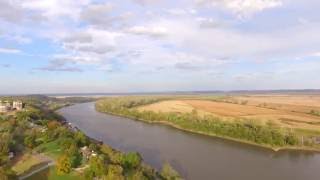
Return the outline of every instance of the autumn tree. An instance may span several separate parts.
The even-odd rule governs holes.
[[[70,158],[68,155],[64,155],[62,156],[58,159],[56,167],[57,169],[57,173],[60,175],[66,174],[70,173],[71,169],[71,164],[72,166]]]
[[[108,180],[124,180],[123,172],[123,168],[121,166],[117,165],[109,165],[107,169],[107,175],[105,179]]]

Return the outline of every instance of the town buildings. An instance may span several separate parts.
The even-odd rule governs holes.
[[[13,103],[12,108],[16,110],[22,110],[23,108],[23,103],[20,101],[13,101]]]
[[[23,108],[23,102],[21,101],[15,101],[11,102],[7,101],[1,101],[0,99],[0,113],[3,113],[8,112],[12,110],[22,110]]]

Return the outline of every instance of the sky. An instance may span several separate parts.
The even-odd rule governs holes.
[[[102,92],[107,93],[130,92],[226,90],[314,89],[320,89],[320,0],[314,0],[149,0],[6,0],[0,0],[0,94],[59,93],[85,93]]]

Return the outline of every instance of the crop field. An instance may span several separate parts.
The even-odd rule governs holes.
[[[206,100],[202,98],[196,99],[192,98],[168,100],[162,101],[147,105],[138,107],[139,111],[169,112],[180,113],[190,113],[195,110],[201,116],[209,114],[214,116],[218,116],[225,120],[248,119],[264,124],[271,121],[273,123],[285,127],[306,129],[319,130],[320,126],[320,115],[317,113],[320,112],[320,95],[251,95],[249,96],[228,96],[215,100]]]

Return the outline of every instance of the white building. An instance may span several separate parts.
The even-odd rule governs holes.
[[[22,110],[23,108],[23,103],[20,101],[13,101],[13,105],[12,108],[18,110]]]
[[[1,101],[0,99],[0,112],[7,112],[11,110],[22,110],[23,108],[23,103],[20,101],[13,101],[12,105],[9,101]]]
[[[0,112],[6,112],[10,111],[11,107],[10,103],[6,101],[4,102],[0,101]]]

